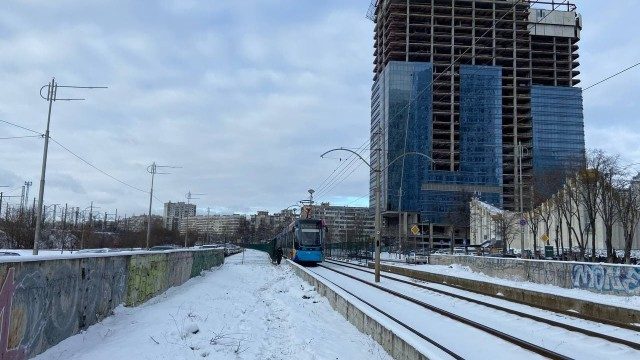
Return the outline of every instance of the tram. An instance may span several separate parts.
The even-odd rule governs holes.
[[[326,227],[323,220],[315,219],[296,219],[272,240],[272,257],[277,256],[278,250],[281,249],[283,256],[288,258],[298,263],[307,264],[313,264],[321,262],[324,260],[323,251],[325,232]]]

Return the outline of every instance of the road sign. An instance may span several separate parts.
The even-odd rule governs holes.
[[[524,226],[523,227],[527,225],[528,223],[526,219],[522,218],[519,223],[520,223],[520,226]]]
[[[550,240],[548,235],[546,233],[541,236],[541,240],[544,242],[548,245],[549,244],[549,240]]]
[[[413,225],[410,230],[411,230],[412,234],[415,236],[421,235],[420,234],[420,230],[418,226],[417,225]]]

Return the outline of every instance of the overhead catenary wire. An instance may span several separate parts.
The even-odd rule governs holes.
[[[640,66],[640,62],[637,63],[620,71],[597,82],[583,89],[583,92],[588,90],[607,81],[620,75],[638,66]]]
[[[341,163],[334,169],[330,175],[326,177],[323,181],[316,189],[316,197],[319,198],[325,190],[329,187],[335,182],[337,177],[338,177],[346,171],[345,169],[349,167],[353,162],[355,158],[355,155],[351,154],[346,157],[344,161],[340,157]],[[369,140],[367,139],[364,143],[359,146],[356,151],[360,153],[367,149],[366,147]]]

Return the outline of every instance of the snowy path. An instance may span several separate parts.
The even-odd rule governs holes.
[[[192,279],[183,285],[169,290],[165,293],[136,308],[119,307],[112,316],[82,333],[69,338],[40,355],[35,359],[155,359],[390,359],[389,355],[369,337],[361,333],[330,307],[327,300],[316,293],[311,287],[296,276],[288,266],[282,265],[278,267],[271,265],[266,254],[248,249],[242,265],[242,253],[225,259],[225,265],[220,269]]]

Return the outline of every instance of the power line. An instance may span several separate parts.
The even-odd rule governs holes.
[[[583,92],[588,90],[611,79],[618,76],[623,73],[636,67],[640,65],[640,62],[637,63],[629,67],[622,70],[617,73],[599,81],[598,82],[587,87],[583,89]]]
[[[43,134],[39,132],[22,126],[5,120],[0,119],[0,122],[7,123],[5,124],[11,125],[15,127],[23,129],[39,135],[41,136],[45,136]]]
[[[42,135],[28,135],[26,136],[20,136],[4,137],[0,137],[0,140],[19,139],[28,138],[33,138],[37,137],[41,138],[44,136]]]
[[[317,197],[322,193],[324,189],[326,189],[333,180],[331,177],[344,166],[346,166],[347,162],[356,155],[351,154],[346,157],[344,162],[342,162],[342,158],[340,158],[341,162],[321,183],[321,184],[316,187]],[[358,147],[356,151],[361,152],[365,147],[369,141],[369,139],[367,139]]]
[[[103,170],[94,165],[87,160],[75,153],[53,138],[48,137],[59,146],[87,165],[91,167],[106,176],[130,188],[138,191],[144,193],[150,193],[146,191],[134,186],[127,183],[115,177]]]
[[[325,184],[325,186],[317,191],[317,198],[319,199],[326,195],[328,191],[332,189],[337,180],[347,171],[348,171],[351,166],[358,158],[353,154],[347,157],[345,161],[340,164],[340,167],[344,166],[329,182]],[[364,148],[365,144],[364,144],[359,148],[358,153],[362,153],[366,149]]]

